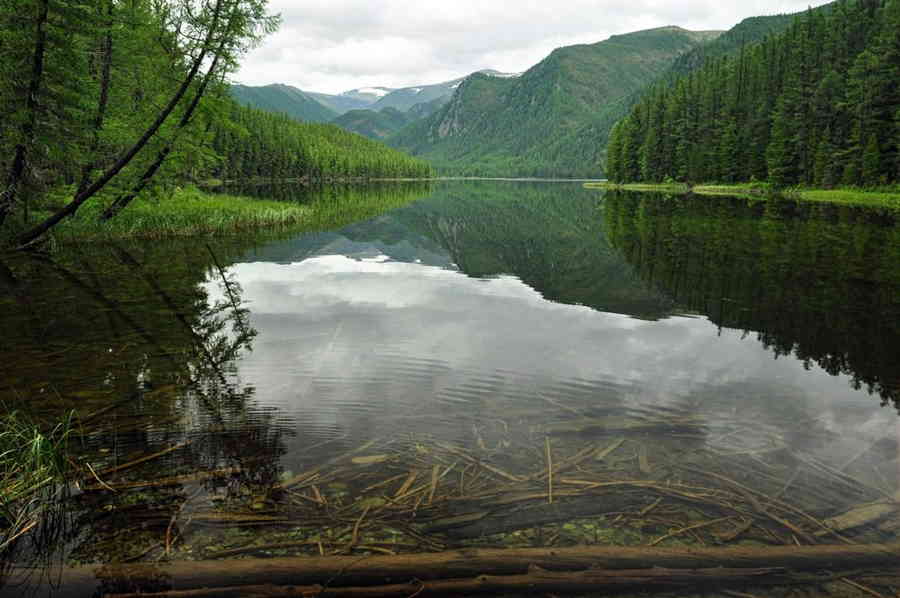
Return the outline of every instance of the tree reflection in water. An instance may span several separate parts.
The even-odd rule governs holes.
[[[3,310],[3,329],[28,340],[3,356],[15,374],[0,391],[7,409],[25,409],[48,422],[65,407],[78,409],[77,446],[80,453],[75,496],[55,505],[45,504],[42,526],[14,542],[6,558],[17,562],[44,559],[117,561],[129,558],[153,536],[164,553],[177,542],[193,512],[224,501],[252,499],[262,506],[281,474],[279,459],[284,452],[284,437],[294,433],[291,427],[254,402],[254,387],[241,384],[235,364],[242,354],[251,350],[256,331],[252,328],[239,284],[228,271],[217,250],[207,244],[204,255],[184,254],[184,263],[161,262],[144,247],[109,246],[89,253],[76,249],[59,259],[32,256],[5,269],[9,292],[3,297],[17,308]],[[200,285],[207,280],[218,282],[223,299],[212,301]],[[115,493],[94,491],[101,487],[114,488]],[[83,466],[91,462],[96,475]]]

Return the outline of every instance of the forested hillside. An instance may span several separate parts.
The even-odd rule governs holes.
[[[662,75],[679,55],[717,36],[719,32],[691,32],[674,26],[611,37],[601,43],[560,48],[520,77],[514,79],[478,74],[470,76],[459,88],[449,103],[425,121],[412,125],[390,140],[391,144],[429,159],[441,172],[474,175],[571,176],[597,176],[601,148],[593,131],[609,128],[623,111],[621,103]]]
[[[227,117],[213,122],[212,149],[220,158],[211,173],[221,179],[231,180],[249,177],[282,178],[330,179],[345,177],[363,178],[380,177],[428,177],[432,168],[425,162],[331,124],[297,122],[286,115],[268,112],[232,104]]]
[[[234,105],[224,82],[246,51],[278,26],[278,19],[267,14],[266,0],[212,0],[208,2],[137,0],[126,2],[103,0],[91,3],[23,0],[0,4],[0,189],[0,235],[5,243],[20,245],[34,242],[89,201],[104,221],[114,218],[136,198],[212,176],[234,177],[255,175],[318,178],[388,176],[417,176],[429,171],[428,167],[389,148],[330,126],[297,124],[286,116],[267,115]]]
[[[786,32],[731,56],[710,60],[701,70],[650,92],[616,128],[609,143],[608,176],[614,181],[661,181],[668,178],[691,182],[711,181],[726,182],[767,180],[779,187],[801,184],[831,187],[839,184],[873,186],[900,181],[900,0],[840,0],[825,10],[811,11],[797,18]]]
[[[761,41],[768,37],[782,33],[790,27],[797,15],[793,14],[779,14],[781,15],[758,16],[745,19],[718,37],[687,52],[676,59],[667,75],[669,77],[685,75],[702,67],[708,60],[728,56],[739,52],[741,48]]]
[[[324,105],[318,100],[291,86],[279,84],[273,84],[260,87],[255,87],[240,85],[231,85],[230,90],[231,94],[240,104],[274,112],[283,113],[299,121],[312,122],[329,122],[339,114]]]
[[[362,110],[352,110],[334,119],[332,123],[346,130],[374,139],[386,139],[410,123],[410,117],[394,108],[386,108],[378,111],[368,109]]]

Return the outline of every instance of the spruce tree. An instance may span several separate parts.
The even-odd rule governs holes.
[[[880,163],[881,155],[876,134],[870,134],[862,155],[861,166],[861,184],[868,186],[876,186],[880,181]]]
[[[770,182],[777,188],[785,187],[795,182],[795,171],[797,164],[796,154],[794,150],[793,123],[787,106],[782,98],[780,100],[773,119],[771,138],[766,154],[766,158]]]

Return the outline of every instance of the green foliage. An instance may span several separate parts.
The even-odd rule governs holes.
[[[726,183],[754,178],[767,180],[780,189],[800,184],[829,187],[839,184],[873,187],[900,179],[897,166],[898,144],[895,121],[900,101],[900,0],[843,0],[798,16],[784,32],[754,45],[707,59],[700,71],[660,85],[642,98],[612,136],[608,147],[615,156],[611,176],[614,181],[660,180],[666,176],[682,181],[718,181]],[[631,162],[644,159],[644,168],[638,171],[628,166]],[[658,119],[661,110],[668,116]]]
[[[259,200],[220,194],[206,194],[193,187],[183,190],[177,190],[162,197],[137,199],[118,217],[107,223],[99,220],[100,205],[90,203],[56,230],[55,239],[62,242],[83,242],[124,239],[158,239],[212,234],[221,235],[262,228],[272,229],[297,225],[310,218],[310,208],[293,202]]]
[[[73,0],[0,0],[0,139],[0,235],[13,244],[30,243],[82,208],[110,219],[136,197],[156,195],[188,182],[215,176],[287,176],[307,179],[385,176],[422,176],[429,167],[387,148],[326,125],[306,125],[235,106],[222,82],[235,69],[244,53],[278,25],[278,18],[266,14],[266,0],[157,1],[151,0],[80,2]],[[59,188],[71,188],[73,194],[35,222],[35,210],[48,205],[43,197]],[[322,119],[334,115],[323,107]],[[107,206],[107,210],[87,206],[94,203]]]
[[[179,189],[155,198],[138,198],[117,218],[107,223],[98,221],[99,206],[90,204],[55,230],[54,239],[62,244],[140,239],[169,239],[207,235],[220,237],[260,230],[286,232],[325,230],[376,216],[387,210],[402,206],[429,193],[427,183],[419,182],[400,183],[394,182],[376,186],[337,185],[308,188],[300,185],[257,185],[224,193],[208,193],[193,187]],[[261,197],[250,196],[253,191]]]
[[[30,208],[48,189],[70,184],[76,190],[68,206],[21,236],[17,242],[33,241],[89,200],[106,201],[145,187],[164,163],[170,173],[191,170],[202,160],[202,123],[195,115],[212,116],[204,98],[219,91],[218,81],[234,69],[241,55],[276,27],[279,20],[266,14],[266,0],[215,0],[198,4],[190,0],[117,2],[112,0],[84,3],[71,0],[9,0],[0,4],[0,65],[0,104],[13,115],[0,124],[0,164],[4,187],[0,191],[0,225],[6,224],[8,215],[15,212],[27,223]]]
[[[222,160],[209,173],[216,178],[230,180],[261,177],[266,178],[302,178],[312,180],[385,177],[412,178],[423,178],[431,175],[431,167],[426,163],[377,142],[346,131],[332,124],[300,123],[283,114],[271,113],[231,103],[227,108],[228,112],[212,123],[212,148]]]

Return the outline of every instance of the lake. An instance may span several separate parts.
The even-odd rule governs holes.
[[[900,485],[900,228],[897,213],[822,204],[587,190],[578,183],[447,181],[428,186],[381,185],[371,193],[374,205],[403,205],[319,232],[277,231],[251,237],[65,247],[52,257],[15,258],[0,269],[0,403],[48,423],[75,409],[83,419],[72,442],[77,459],[93,468],[32,534],[13,545],[10,560],[33,567],[30,584],[73,565],[307,555],[333,557],[435,552],[460,547],[632,546],[754,548],[823,544],[897,542],[900,512],[891,501]],[[367,192],[280,190],[284,200],[366,204]],[[12,574],[2,595],[20,595],[19,577]],[[815,586],[825,591],[842,584],[831,578]],[[406,201],[385,201],[385,194],[407,195]]]

